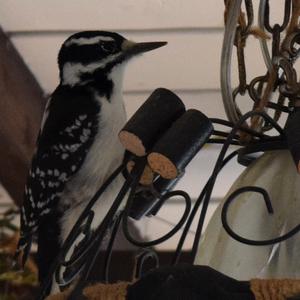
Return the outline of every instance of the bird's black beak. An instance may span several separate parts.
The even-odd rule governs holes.
[[[167,44],[168,43],[163,41],[161,42],[147,42],[137,43],[127,40],[123,42],[122,46],[122,50],[123,50],[126,57],[130,57],[146,52],[151,51],[158,48],[163,46]]]

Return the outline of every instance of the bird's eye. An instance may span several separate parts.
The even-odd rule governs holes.
[[[100,45],[102,50],[109,53],[113,53],[116,52],[117,46],[115,42],[101,42]]]

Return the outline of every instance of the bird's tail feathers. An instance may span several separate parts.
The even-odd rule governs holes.
[[[32,243],[32,234],[25,234],[21,233],[20,237],[16,250],[15,254],[13,258],[13,263],[12,267],[19,270],[19,269],[23,270],[26,262],[28,258],[30,251]]]

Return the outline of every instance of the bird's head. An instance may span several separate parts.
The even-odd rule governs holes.
[[[84,31],[72,35],[64,42],[59,53],[58,60],[61,83],[72,86],[80,84],[93,79],[93,74],[100,73],[108,76],[112,70],[122,66],[127,61],[132,57],[145,52],[150,51],[165,45],[167,42],[154,42],[136,43],[126,39],[117,33],[101,31]]]

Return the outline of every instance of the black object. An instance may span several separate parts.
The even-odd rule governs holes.
[[[168,89],[163,88],[159,88],[154,91],[140,108],[136,112],[131,118],[120,132],[119,135],[119,139],[125,148],[132,153],[138,156],[145,156],[159,137],[162,134],[171,126],[173,122],[181,116],[185,111],[185,106],[179,97]]]
[[[138,281],[128,287],[126,300],[200,300],[212,300],[216,299],[225,300],[256,300],[250,289],[250,282],[237,281],[207,266],[196,266],[184,264],[173,267],[162,267],[149,272]]]
[[[145,215],[149,216],[157,214],[159,210],[166,200],[162,197],[173,188],[181,177],[176,178],[170,180],[160,177],[156,179],[151,187],[140,187],[140,190],[135,193],[132,204],[130,208],[129,216],[137,220],[141,219]]]
[[[167,179],[172,179],[177,177],[184,170],[187,165],[207,141],[212,133],[213,129],[212,123],[204,114],[199,111],[194,109],[190,109],[178,119],[173,124],[171,127],[154,146],[151,152],[148,156],[148,162],[151,168],[161,176]]]
[[[300,107],[295,107],[293,111],[289,114],[286,124],[285,129],[285,133],[287,140],[288,148],[290,151],[293,157],[298,173],[300,173]]]
[[[287,144],[286,140],[281,137],[273,137],[266,139],[251,143],[243,147],[238,150],[238,157],[237,159],[240,164],[247,167],[248,166],[264,153],[267,151],[282,150],[287,149]]]

